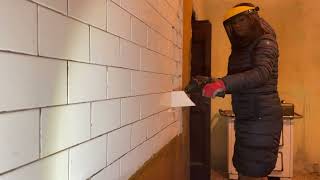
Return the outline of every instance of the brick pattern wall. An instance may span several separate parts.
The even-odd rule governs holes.
[[[0,180],[109,180],[127,179],[132,175],[154,154],[181,132],[182,112],[179,108],[172,109],[162,103],[163,97],[172,91],[182,89],[182,27],[183,7],[182,0],[0,0],[0,80],[1,84],[0,99]]]

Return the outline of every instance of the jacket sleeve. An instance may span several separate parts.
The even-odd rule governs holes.
[[[228,63],[227,76],[230,75],[230,60],[231,54],[228,59]],[[226,86],[226,89],[225,94],[231,94],[231,93],[227,88]],[[222,77],[221,80],[223,80],[224,81]],[[225,81],[224,84],[226,84]]]
[[[257,44],[254,49],[252,58],[253,58],[252,62],[253,68],[247,71],[240,73],[225,76],[221,79],[224,81],[227,91],[233,93],[231,92],[244,91],[242,90],[258,87],[262,85],[269,80],[272,74],[273,67],[277,63],[278,53],[278,48],[277,44],[275,40],[267,39],[261,39]]]

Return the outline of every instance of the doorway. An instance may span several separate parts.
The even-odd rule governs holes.
[[[196,105],[190,109],[190,176],[190,180],[210,180],[211,167],[210,158],[210,122],[211,100],[210,98],[206,98],[202,96],[201,92],[194,92],[190,94],[190,97]],[[191,67],[191,77],[199,76],[204,76],[211,77],[211,35],[212,27],[210,21],[206,20],[198,21],[195,19],[195,15],[193,12],[192,21],[192,28]]]

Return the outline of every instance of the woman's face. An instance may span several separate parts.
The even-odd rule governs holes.
[[[246,36],[250,33],[251,22],[250,21],[249,17],[245,15],[240,15],[235,17],[231,20],[231,24],[232,28],[237,35],[241,37]]]

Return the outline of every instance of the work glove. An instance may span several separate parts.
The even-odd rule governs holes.
[[[204,87],[202,92],[203,96],[208,97],[209,97],[213,98],[217,96],[220,97],[224,97],[225,95],[226,88],[224,82],[221,80],[219,79],[211,83],[206,84]]]

